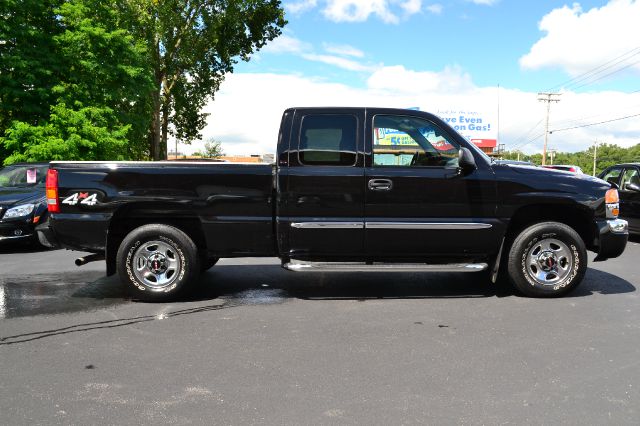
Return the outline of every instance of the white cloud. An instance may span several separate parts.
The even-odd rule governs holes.
[[[299,54],[310,51],[312,50],[312,46],[292,36],[285,34],[283,34],[278,37],[263,47],[260,52],[263,53],[274,53],[278,54],[285,53]]]
[[[400,4],[400,7],[404,10],[405,14],[409,16],[420,12],[422,8],[422,0],[408,0],[405,2]]]
[[[480,5],[484,5],[491,6],[497,3],[498,3],[499,0],[466,0],[475,4]]]
[[[366,65],[353,60],[337,56],[331,55],[309,54],[303,54],[302,57],[307,60],[319,62],[335,66],[346,70],[360,72],[371,72],[379,68],[378,66]]]
[[[328,19],[335,22],[362,22],[368,20],[370,16],[375,15],[384,22],[390,24],[396,24],[400,22],[401,18],[407,18],[421,12],[423,0],[324,0],[322,14]],[[294,15],[299,15],[314,9],[318,6],[318,0],[300,0],[300,1],[284,4],[285,10]],[[430,12],[438,15],[442,9],[442,5],[437,4],[426,7]],[[402,17],[398,16],[401,11]]]
[[[362,63],[350,58],[362,58],[366,55],[362,51],[352,46],[346,45],[335,45],[323,43],[324,50],[331,54],[319,54],[315,52],[313,46],[288,34],[284,34],[267,44],[260,53],[291,54],[296,55],[306,60],[328,64],[347,70],[357,72],[372,72],[380,68],[380,66]]]
[[[446,67],[442,72],[421,71],[419,72],[405,69],[402,65],[384,67],[373,73],[368,80],[369,88],[376,89],[391,90],[400,93],[430,92],[432,91],[449,92],[453,91],[458,92],[462,92],[473,88],[473,84],[469,75],[465,73],[457,66],[451,67]]]
[[[389,10],[386,0],[329,0],[326,7],[323,12],[324,16],[328,19],[335,22],[362,22],[367,20],[371,14],[376,14],[384,23],[399,23],[399,18]]]
[[[531,47],[530,51],[520,59],[520,66],[525,69],[538,69],[546,67],[560,67],[573,76],[589,71],[605,63],[638,47],[640,36],[638,24],[640,20],[640,0],[612,0],[604,6],[584,12],[578,2],[571,7],[565,6],[553,10],[542,18],[539,24],[539,29],[547,33]],[[640,55],[635,55],[627,63],[640,61]],[[640,64],[636,64],[634,70],[640,70]]]
[[[295,15],[301,14],[313,9],[317,6],[317,0],[303,0],[293,3],[285,3],[284,6],[286,11],[291,13]]]
[[[420,12],[422,4],[422,0],[327,0],[325,9],[323,11],[324,16],[328,19],[335,22],[362,22],[367,20],[371,15],[375,15],[384,22],[390,24],[396,24],[400,22],[400,18],[392,9],[392,5],[397,6],[404,12],[404,16],[407,17]]]
[[[365,56],[364,52],[352,46],[348,45],[336,45],[325,43],[323,43],[323,47],[326,52],[337,55],[342,56],[347,56],[359,58],[363,58]]]
[[[204,110],[210,114],[203,136],[221,140],[225,151],[230,154],[258,154],[274,152],[281,115],[285,108],[297,106],[327,106],[416,107],[436,113],[454,109],[480,112],[491,120],[495,128],[493,136],[497,133],[497,119],[498,90],[495,86],[482,88],[472,85],[465,73],[455,67],[438,73],[408,70],[401,67],[386,67],[373,73],[367,88],[356,88],[301,76],[269,74],[232,74],[227,77],[216,97]],[[551,109],[550,130],[610,119],[640,112],[640,93],[601,92],[593,94],[566,93]],[[538,125],[527,139],[522,137],[545,116],[545,105],[537,100],[536,93],[500,88],[500,143],[505,143],[507,149],[514,149],[516,140],[520,149],[527,153],[540,152],[542,148],[542,125]],[[629,146],[640,142],[640,121],[632,119],[562,132],[553,133],[549,138],[549,146],[562,151],[575,151],[585,149],[596,139],[625,146]],[[187,150],[202,149],[197,143]],[[533,142],[528,141],[535,136],[539,136]],[[408,79],[404,84],[397,79]]]
[[[426,6],[426,10],[431,13],[435,15],[439,15],[441,14],[443,10],[443,6],[441,4],[437,3],[433,4]]]

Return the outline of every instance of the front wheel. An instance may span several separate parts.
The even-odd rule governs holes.
[[[525,295],[531,297],[557,297],[565,295],[579,285],[585,274],[587,266],[587,257],[585,245],[581,238],[574,229],[564,224],[556,222],[543,222],[531,226],[523,230],[514,241],[510,249],[508,260],[508,275],[515,288]]]
[[[126,236],[119,247],[117,255],[117,268],[120,278],[125,284],[133,297],[139,299],[147,301],[165,301],[173,299],[189,285],[196,277],[200,269],[197,247],[189,237],[182,231],[172,226],[160,224],[149,224],[135,229]]]

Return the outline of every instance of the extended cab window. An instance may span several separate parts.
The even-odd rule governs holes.
[[[299,144],[299,158],[301,163],[307,165],[324,165],[353,166],[356,161],[356,148],[357,118],[352,115],[322,115],[308,115],[303,118],[301,128]]]
[[[455,143],[438,127],[429,121],[417,118],[404,116],[379,115],[374,118],[373,153],[373,160],[374,166],[430,167],[457,167],[459,146]]]

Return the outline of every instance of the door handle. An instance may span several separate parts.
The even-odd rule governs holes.
[[[392,189],[393,188],[393,184],[391,180],[389,179],[372,179],[368,181],[368,187],[370,190],[379,191],[387,191]]]

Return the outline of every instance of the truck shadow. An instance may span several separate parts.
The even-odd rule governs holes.
[[[478,274],[381,274],[359,273],[313,274],[290,273],[282,270],[278,265],[220,265],[202,276],[198,287],[179,303],[155,304],[161,307],[161,313],[151,304],[142,304],[135,314],[124,317],[70,325],[55,329],[48,329],[13,335],[0,336],[0,346],[13,345],[68,334],[130,326],[136,324],[248,305],[270,305],[283,303],[293,298],[308,300],[355,300],[362,301],[388,299],[486,298],[514,296],[511,291],[490,284]],[[117,277],[105,277],[99,272],[95,271],[88,274],[81,272],[42,276],[33,275],[26,284],[23,277],[1,277],[0,282],[0,318],[66,313],[102,309],[130,301],[123,286]],[[617,294],[633,292],[637,289],[627,281],[608,273],[589,268],[584,281],[578,289],[566,297],[582,297],[596,294]],[[187,303],[201,301],[212,303]]]
[[[42,252],[60,250],[58,249],[53,249],[45,247],[41,245],[35,244],[15,243],[13,244],[5,243],[0,245],[0,254],[10,254],[25,253],[23,254],[32,253],[37,253]]]
[[[471,273],[426,273],[422,274],[390,273],[295,273],[284,271],[277,265],[218,265],[202,276],[198,288],[187,297],[191,300],[206,300],[218,297],[233,298],[235,294],[244,297],[251,289],[255,298],[261,290],[267,294],[277,289],[284,297],[308,300],[332,300],[407,299],[466,298],[478,298],[518,296],[508,284],[493,284],[487,280],[483,274]],[[635,286],[618,276],[592,268],[588,268],[585,279],[577,289],[565,297],[581,297],[597,294],[617,294],[635,292]]]
[[[356,300],[361,301],[387,299],[429,299],[518,297],[509,286],[490,284],[482,274],[464,273],[296,273],[285,271],[277,264],[223,265],[216,266],[202,276],[196,286],[176,302],[193,302],[213,300],[235,306],[251,304],[278,304],[291,299],[312,300]],[[0,277],[0,318],[21,317],[95,310],[130,302],[130,298],[117,276],[107,277],[98,271],[56,273]],[[565,297],[581,297],[597,294],[618,294],[634,292],[636,288],[624,279],[600,270],[589,268],[582,284],[576,290]]]
[[[213,268],[201,277],[200,284],[191,297],[206,299],[214,297],[231,297],[235,294],[243,295],[249,290],[271,291],[276,289],[292,298],[308,300],[327,300],[354,299],[364,301],[370,299],[460,298],[479,298],[496,296],[495,289],[478,279],[474,279],[468,274],[438,273],[423,274],[391,273],[295,273],[283,270],[279,265],[262,265],[258,267],[239,265],[220,265]]]

